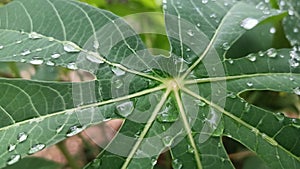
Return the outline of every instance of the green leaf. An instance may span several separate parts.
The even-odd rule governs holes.
[[[287,39],[290,41],[291,45],[299,45],[299,41],[300,37],[299,34],[300,28],[299,24],[300,24],[299,18],[300,20],[299,13],[300,5],[298,2],[290,0],[281,0],[278,2],[279,4],[280,9],[287,11],[288,11],[288,17],[286,17],[283,21],[283,25]]]
[[[61,165],[51,161],[49,161],[39,158],[29,157],[31,158],[25,158],[21,160],[17,164],[10,166],[4,168],[7,169],[13,169],[26,168],[43,169],[59,169],[63,167]]]
[[[83,82],[65,82],[0,78],[0,88],[3,93],[0,97],[0,144],[0,167],[13,164],[29,154],[35,153],[68,137],[79,133],[89,126],[116,118],[124,119],[121,129],[113,139],[87,168],[153,168],[160,154],[166,150],[170,150],[173,168],[233,168],[222,142],[222,136],[230,137],[240,142],[254,152],[272,168],[300,168],[299,138],[300,130],[300,122],[260,108],[245,102],[238,94],[244,91],[251,90],[270,90],[300,93],[297,88],[300,81],[298,60],[289,56],[294,53],[292,49],[270,50],[236,59],[226,59],[225,55],[235,41],[246,32],[270,17],[280,15],[279,11],[271,10],[265,11],[243,2],[224,1],[171,0],[163,3],[167,34],[171,45],[170,56],[153,56],[145,47],[139,37],[130,26],[121,19],[109,12],[74,1],[58,0],[16,0],[0,9],[0,31],[1,37],[0,62],[22,62],[38,65],[46,65],[88,71],[95,76],[94,80]]]

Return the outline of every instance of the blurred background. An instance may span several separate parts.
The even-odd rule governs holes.
[[[109,142],[122,124],[122,120],[116,119],[91,127],[82,133],[67,139],[32,156],[24,159],[15,165],[6,169],[13,169],[26,168],[26,164],[31,163],[36,164],[36,168],[51,169],[61,168],[66,169],[77,169],[81,168],[96,157],[101,150],[90,138],[91,134],[87,136],[86,132],[93,133],[93,138],[104,144]],[[251,53],[255,53],[265,51],[271,48],[290,48],[290,44],[286,39],[282,27],[281,20],[270,20],[258,26],[241,37],[231,48],[227,54],[226,58],[236,58],[245,56]],[[76,82],[88,80],[94,77],[87,72],[81,71],[72,71],[61,67],[35,66],[29,64],[19,63],[0,63],[0,77],[9,78],[18,78],[49,81],[63,81]],[[299,96],[291,93],[278,92],[272,91],[248,91],[240,94],[240,96],[250,103],[255,105],[292,118],[299,118],[300,106]],[[98,8],[109,10],[115,14],[124,17],[132,14],[144,12],[158,12],[162,13],[162,0],[80,0]],[[267,169],[267,166],[249,150],[237,142],[224,136],[223,141],[230,159],[237,169]],[[134,27],[141,30],[146,29],[159,29],[164,28],[164,19],[162,15],[156,15],[150,18],[147,14],[147,17],[136,17],[127,21],[134,25]],[[141,37],[148,48],[156,48],[168,51],[170,48],[167,36],[154,34],[142,34]],[[161,155],[155,168],[160,169],[171,169],[171,155],[167,152]],[[0,6],[10,2],[10,0],[0,0]]]

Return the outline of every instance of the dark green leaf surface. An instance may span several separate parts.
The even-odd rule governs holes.
[[[270,50],[238,59],[226,59],[225,55],[235,41],[247,31],[266,19],[280,15],[277,11],[262,9],[242,2],[222,1],[170,0],[163,3],[167,32],[171,46],[170,57],[152,56],[145,48],[137,34],[122,20],[113,14],[75,1],[53,0],[16,0],[0,9],[0,31],[1,37],[0,62],[23,62],[39,65],[57,66],[88,71],[96,76],[93,81],[73,83],[53,82],[0,78],[0,88],[3,93],[0,97],[0,144],[0,167],[13,164],[26,155],[32,154],[69,136],[77,134],[90,125],[115,118],[125,119],[120,130],[112,141],[87,168],[152,168],[156,164],[159,154],[169,149],[171,153],[173,168],[233,168],[221,140],[222,136],[230,137],[240,142],[254,152],[272,168],[300,168],[299,133],[299,120],[287,118],[281,115],[250,105],[237,95],[245,90],[268,90],[292,92],[298,93],[298,85],[300,81],[298,60],[290,56],[296,53],[295,49]]]

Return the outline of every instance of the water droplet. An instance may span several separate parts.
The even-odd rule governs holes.
[[[118,114],[122,116],[123,117],[127,117],[132,113],[134,109],[134,105],[132,101],[128,101],[117,105],[116,107]]]
[[[17,43],[15,44],[18,44],[23,43],[21,42],[23,41],[19,40],[15,42]]]
[[[213,13],[208,17],[213,18],[217,18],[217,15],[214,13]]]
[[[173,169],[181,169],[183,166],[182,162],[180,160],[176,159],[175,158],[172,162],[172,165]]]
[[[39,52],[42,51],[42,48],[37,48],[35,51]]]
[[[202,24],[198,23],[195,25],[199,28],[201,25]]]
[[[296,95],[300,95],[300,87],[297,87],[293,89],[293,91]]]
[[[208,3],[208,0],[202,0],[203,5],[204,4]]]
[[[279,112],[275,114],[275,117],[279,120],[277,121],[281,121],[280,122],[284,120],[285,116],[283,115],[284,114]]]
[[[152,158],[151,161],[152,166],[155,166],[157,163],[157,159],[156,158]]]
[[[10,152],[15,150],[16,148],[16,144],[11,144],[9,145],[7,150]]]
[[[228,64],[233,64],[234,62],[230,57],[227,61],[230,63]]]
[[[243,112],[244,111],[245,112],[249,112],[251,108],[250,104],[248,102],[246,103],[245,103]]]
[[[39,65],[43,64],[44,60],[40,59],[42,58],[37,57],[33,57],[32,60],[31,60],[28,62],[34,65]]]
[[[277,33],[276,32],[276,28],[275,27],[271,27],[269,31],[271,34]]]
[[[8,158],[7,165],[12,165],[19,161],[21,159],[21,155],[17,154],[12,155],[9,159]]]
[[[46,65],[51,66],[55,66],[55,63],[51,61],[47,61],[46,64]]]
[[[98,40],[95,40],[93,46],[95,49],[99,49],[100,44],[99,44]]]
[[[32,32],[27,36],[31,39],[39,39],[43,37],[42,35],[35,32]]]
[[[261,51],[260,52],[259,50],[258,55],[262,57],[263,55],[264,57],[265,52]]]
[[[104,63],[103,59],[102,61],[100,55],[98,53],[94,52],[89,52],[87,56],[86,55],[86,59],[92,62],[99,64]]]
[[[246,83],[248,87],[252,87],[253,85],[253,83],[252,82],[248,82]]]
[[[299,29],[295,27],[294,29],[293,27],[293,32],[296,33],[300,32],[299,31]]]
[[[23,132],[22,132],[18,134],[17,139],[18,142],[21,143],[27,140],[28,136],[27,133]]]
[[[221,158],[221,161],[224,162],[226,160],[223,158]]]
[[[162,140],[163,144],[167,147],[171,147],[173,140],[171,136],[166,136],[162,138]]]
[[[63,129],[65,125],[62,125],[56,128],[56,132],[57,134],[61,132]]]
[[[192,50],[190,48],[186,48],[186,52],[190,52]]]
[[[114,79],[112,83],[114,87],[118,89],[119,88],[123,86],[123,81],[120,79]]]
[[[80,52],[80,47],[76,44],[72,42],[68,41],[65,41],[63,44],[64,50],[67,52]]]
[[[241,23],[241,27],[242,27],[247,30],[249,30],[255,27],[259,22],[257,19],[251,18],[248,18],[244,19]]]
[[[25,50],[20,54],[23,56],[29,55],[31,52],[30,50]]]
[[[227,97],[232,98],[232,99],[236,98],[236,96],[233,92],[229,92],[227,95]]]
[[[197,105],[201,107],[203,107],[207,104],[203,101],[199,100],[194,100],[194,101],[196,104]]]
[[[192,30],[188,30],[187,33],[189,36],[194,36],[194,32]]]
[[[3,49],[5,47],[2,45],[0,45],[0,49]]]
[[[36,144],[34,145],[29,149],[28,154],[30,155],[42,150],[47,146],[44,144]]]
[[[190,153],[194,153],[195,152],[194,148],[190,145],[188,143],[187,152]]]
[[[253,54],[251,54],[246,57],[252,62],[256,61],[256,56]]]
[[[54,59],[61,57],[60,56],[62,55],[55,53],[50,56]]]
[[[72,128],[71,126],[69,130],[66,135],[68,137],[69,137],[73,136],[81,132],[86,128],[82,126],[72,126]]]
[[[75,63],[73,62],[69,63],[67,65],[68,70],[69,69],[74,70],[78,69]]]
[[[275,156],[277,157],[275,158],[280,159],[280,156],[278,155]]]
[[[269,49],[268,49],[266,53],[268,56],[268,57],[273,58],[275,58],[277,56],[277,52],[276,49],[272,48],[271,48]]]
[[[299,63],[295,60],[293,58],[289,60],[289,65],[293,68],[295,68],[299,66]]]
[[[227,42],[226,42],[222,44],[222,48],[226,51],[230,49],[230,44]]]
[[[121,69],[117,67],[112,67],[111,69],[113,73],[117,76],[120,76],[125,75],[126,72]]]
[[[289,8],[288,13],[290,16],[294,15],[295,11],[294,13],[294,10],[290,9]]]

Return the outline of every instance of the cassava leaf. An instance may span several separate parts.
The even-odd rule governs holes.
[[[237,59],[226,59],[225,54],[240,36],[266,19],[280,15],[279,11],[261,9],[243,2],[225,0],[218,1],[170,0],[163,3],[167,34],[171,45],[170,56],[152,56],[144,46],[138,35],[121,19],[109,12],[91,7],[75,1],[57,0],[16,0],[0,9],[0,62],[24,62],[32,64],[63,67],[88,71],[96,77],[92,80],[85,82],[62,82],[0,78],[0,88],[3,93],[0,97],[0,144],[0,167],[13,164],[26,155],[35,153],[68,137],[79,133],[88,126],[115,118],[125,119],[120,130],[110,144],[106,146],[96,159],[85,168],[153,168],[160,154],[168,148],[171,152],[173,168],[233,168],[221,140],[222,136],[230,137],[240,142],[254,152],[272,168],[300,168],[299,136],[300,132],[299,121],[250,105],[239,97],[239,93],[249,90],[272,90],[298,93],[298,85],[300,81],[298,60],[290,57],[294,50],[288,49],[277,50],[273,49]]]

